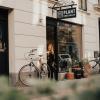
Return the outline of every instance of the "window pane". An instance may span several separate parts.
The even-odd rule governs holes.
[[[75,59],[80,58],[82,52],[81,51],[82,48],[81,47],[82,43],[81,36],[82,27],[78,25],[66,24],[67,23],[61,22],[64,23],[63,25],[59,24],[58,27],[58,53],[61,54],[67,54],[71,55],[72,58],[76,57]],[[73,53],[75,56],[73,57]]]
[[[82,9],[82,0],[78,0],[79,9]]]
[[[82,6],[83,10],[87,10],[87,0],[82,0]]]
[[[78,0],[79,5],[79,9],[86,10],[87,10],[87,0]]]
[[[64,60],[60,60],[59,65],[60,69],[61,67],[61,71],[67,70],[66,69],[66,65],[65,63],[67,62],[65,62],[68,58],[68,60],[70,59],[77,60],[81,58],[82,56],[82,26],[78,25],[70,24],[66,22],[59,22],[58,25],[58,34],[57,32],[58,36],[58,56],[63,59],[66,59]]]

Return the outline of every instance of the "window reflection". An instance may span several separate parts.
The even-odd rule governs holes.
[[[68,24],[64,22],[59,22],[57,29],[58,29],[58,54],[69,54],[70,55],[72,59],[79,59],[81,56],[81,52],[80,52],[82,48],[81,47],[81,31],[82,27],[78,25],[70,24]]]

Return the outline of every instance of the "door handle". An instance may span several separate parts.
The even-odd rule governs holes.
[[[5,43],[4,41],[3,48],[0,48],[0,52],[5,52],[6,48]]]
[[[4,41],[4,47],[3,45],[4,49],[5,50],[6,50],[6,46]]]

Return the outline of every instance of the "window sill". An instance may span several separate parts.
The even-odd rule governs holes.
[[[100,4],[94,4],[93,6],[100,9]]]
[[[80,9],[78,9],[78,11],[84,13],[88,15],[90,15],[90,13],[84,10]]]
[[[94,4],[93,6],[96,11],[100,12],[100,4]]]

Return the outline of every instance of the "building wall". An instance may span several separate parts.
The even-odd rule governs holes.
[[[14,9],[9,13],[9,55],[10,53],[9,60],[9,65],[10,73],[14,73],[16,74],[18,73],[20,68],[25,64],[27,64],[27,60],[25,60],[24,55],[26,52],[34,48],[36,48],[40,45],[44,45],[44,54],[46,58],[46,16],[56,17],[56,11],[53,12],[55,12],[52,16],[52,10],[48,8],[48,6],[53,5],[46,2],[49,0],[0,0],[0,6],[9,7]],[[88,0],[88,11],[86,12],[79,10],[77,6],[77,16],[76,18],[66,19],[68,21],[75,22],[73,23],[78,23],[83,25],[83,30],[82,35],[83,41],[82,39],[83,45],[83,57],[93,56],[93,51],[98,50],[99,50],[99,36],[98,19],[100,15],[100,13],[96,12],[93,8],[93,4],[97,3],[97,0]],[[14,82],[17,81],[17,78],[15,78]],[[79,1],[75,0],[76,3],[79,3],[77,2]],[[16,77],[16,76],[17,75],[13,76]]]
[[[44,45],[44,54],[46,51],[46,22],[45,17],[46,19],[46,13],[47,15],[46,11],[42,11],[48,8],[47,7],[46,5],[45,7],[45,3],[44,6],[41,6],[44,4],[41,4],[42,2],[41,2],[38,0],[33,0],[35,1],[29,0],[22,0],[22,4],[21,5],[20,0],[19,1],[15,0],[18,2],[16,4],[18,5],[14,11],[15,17],[14,19],[15,23],[15,73],[18,73],[19,69],[24,65],[28,63],[26,59],[25,61],[24,54],[27,52],[32,49],[37,48],[38,48],[39,45]],[[40,23],[40,17],[42,21]],[[44,3],[46,2],[43,2]],[[42,12],[44,13],[41,13]]]

